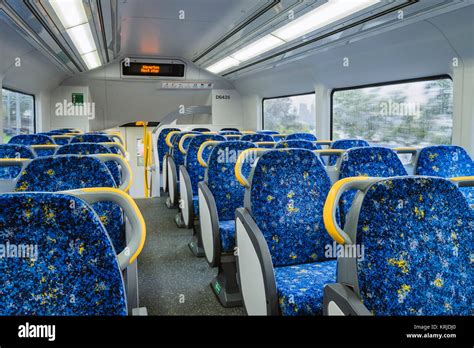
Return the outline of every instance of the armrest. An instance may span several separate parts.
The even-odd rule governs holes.
[[[236,211],[236,226],[237,266],[239,281],[243,300],[246,310],[249,315],[279,315],[280,313],[272,260],[267,243],[262,233],[246,208],[238,208]]]
[[[347,316],[351,315],[356,316],[371,316],[372,314],[364,305],[359,298],[350,287],[339,283],[325,285],[324,289],[323,310],[323,315],[340,315]]]
[[[211,267],[216,267],[220,264],[221,246],[218,211],[214,197],[206,182],[200,182],[198,186],[199,206],[199,215],[201,231],[201,235],[206,258]]]
[[[91,204],[99,202],[112,202],[118,204],[123,210],[131,226],[132,236],[126,248],[118,254],[118,261],[121,269],[123,270],[127,268],[127,266],[135,261],[142,250],[146,239],[146,225],[142,215],[135,202],[129,195],[122,191],[114,188],[85,188],[81,189],[59,192],[62,193],[72,195],[77,197]]]

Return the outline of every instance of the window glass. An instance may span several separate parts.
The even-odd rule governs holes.
[[[34,97],[30,95],[8,90],[9,89],[2,89],[3,117],[3,131],[4,137],[3,142],[6,143],[13,135],[34,133]]]
[[[274,130],[284,134],[299,132],[304,132],[315,133],[316,126],[315,111],[315,93],[310,94],[264,99],[263,104],[263,119],[264,129]]]
[[[332,107],[333,117],[333,139],[356,138],[361,138],[373,143],[392,147],[399,146],[415,146],[420,147],[438,144],[451,144],[453,123],[453,83],[449,78],[441,79],[407,82],[373,87],[357,88],[337,91],[333,93]]]

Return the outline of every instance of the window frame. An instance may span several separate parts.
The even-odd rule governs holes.
[[[440,74],[442,75],[437,75],[415,78],[397,80],[368,84],[352,86],[340,88],[335,88],[331,90],[330,97],[330,140],[333,141],[333,134],[334,130],[333,125],[333,101],[335,92],[351,90],[368,88],[375,87],[380,87],[399,84],[418,82],[429,81],[441,80],[446,79],[450,79],[453,83],[453,78],[448,74]],[[454,85],[453,87],[453,95],[454,93]],[[454,120],[454,113],[453,118]]]
[[[36,134],[37,130],[36,119],[36,99],[35,94],[32,94],[28,93],[18,90],[4,86],[1,87],[1,88],[10,92],[23,94],[24,95],[31,96],[33,99],[33,134]],[[3,134],[3,130],[2,128],[2,132]],[[2,126],[3,128],[3,123]]]
[[[310,91],[312,92],[307,92],[289,95],[283,95],[279,96],[262,98],[262,109],[261,116],[262,126],[262,130],[265,130],[265,121],[264,102],[267,100],[277,99],[284,98],[297,97],[299,96],[314,95],[315,99],[316,97],[316,92],[314,91]],[[316,98],[315,100],[315,106],[316,104]],[[312,115],[315,117],[316,117],[316,115]],[[315,119],[315,123],[316,125],[316,121]]]

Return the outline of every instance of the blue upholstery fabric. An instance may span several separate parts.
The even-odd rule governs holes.
[[[8,143],[10,144],[27,145],[25,146],[34,145],[53,145],[55,144],[53,139],[49,136],[42,134],[20,134],[22,135],[17,135],[12,137],[9,141]]]
[[[264,142],[266,143],[262,143],[256,144],[258,148],[264,148],[271,149],[275,148],[275,142]]]
[[[82,135],[78,135],[71,139],[70,143],[72,144],[77,143],[81,143],[85,142],[92,143],[113,142],[113,141],[110,136],[103,134],[80,134]]]
[[[213,149],[209,158],[206,178],[208,187],[213,195],[216,203],[219,221],[231,220],[235,219],[235,210],[243,206],[244,192],[244,188],[236,179],[234,173],[234,168],[239,154],[246,149],[256,147],[251,142],[235,141],[229,141],[216,145]],[[250,166],[248,166],[243,168],[244,174],[248,177]]]
[[[104,154],[108,154],[113,153],[106,147],[98,143],[75,143],[73,144],[69,144],[61,147],[57,150],[56,155],[83,155]],[[122,182],[120,168],[118,162],[109,161],[105,163],[107,167],[111,173],[115,181],[117,186],[120,186]]]
[[[58,134],[75,133],[79,133],[81,132],[73,128],[60,128],[62,129],[51,130],[50,132],[58,133]]]
[[[201,166],[197,159],[197,155],[200,147],[204,142],[209,141],[226,141],[225,137],[218,135],[198,135],[192,138],[188,146],[184,164],[189,174],[191,183],[192,189],[193,194],[197,194],[198,190],[198,183],[205,179],[205,168]],[[208,146],[203,153],[203,158],[207,160],[212,150],[213,146]]]
[[[323,294],[325,285],[336,281],[336,275],[337,261],[331,260],[329,261],[321,262],[281,267],[276,267],[274,270],[278,297],[281,314],[286,316],[305,315],[323,315]]]
[[[365,257],[358,261],[358,276],[361,298],[367,308],[377,315],[472,315],[473,285],[472,263],[470,258],[473,248],[474,216],[462,194],[452,183],[444,179],[429,177],[401,177],[382,180],[369,188],[362,203],[357,230],[357,243],[365,247]]]
[[[35,158],[34,153],[28,147],[24,145],[6,144],[0,144],[0,158],[20,158],[31,159]],[[11,179],[15,178],[20,174],[22,166],[9,166],[7,167],[0,167],[0,179]]]
[[[54,142],[58,145],[65,145],[69,144],[69,143],[71,139],[72,138],[53,138]]]
[[[305,149],[312,150],[317,150],[322,148],[317,144],[311,141],[303,140],[288,140],[290,141],[283,140],[285,141],[278,142],[276,146],[275,147],[276,149],[293,148]]]
[[[270,135],[281,134],[277,131],[269,130],[258,130],[257,133]]]
[[[160,134],[159,132],[157,143],[158,153],[159,162],[160,170],[161,173],[162,169],[163,163],[162,163],[164,156],[168,153],[169,149],[168,145],[166,143],[166,138],[170,132],[175,131],[180,131],[180,129],[176,128],[167,128],[162,130],[161,130]]]
[[[184,161],[185,157],[183,153],[179,150],[179,143],[182,137],[187,134],[200,134],[197,132],[182,132],[173,137],[173,141],[172,142],[173,146],[171,149],[171,156],[175,163],[177,171],[181,165],[184,165]],[[191,139],[192,138],[187,138],[190,140],[188,140],[190,143]]]
[[[289,134],[286,138],[286,140],[304,140],[313,141],[317,141],[317,137],[314,135],[310,133],[296,133],[292,134]]]
[[[274,140],[272,136],[271,135],[263,134],[255,133],[257,134],[244,134],[240,139],[241,141],[260,142],[273,142]]]
[[[36,157],[40,157],[53,156],[55,153],[57,148],[35,148],[34,150]]]
[[[0,244],[32,246],[29,257],[0,257],[0,315],[53,316],[101,315],[106,316],[127,314],[125,294],[122,277],[114,250],[103,226],[94,211],[84,201],[71,196],[46,193],[0,194]],[[38,254],[34,254],[36,245]]]
[[[229,252],[233,250],[235,246],[235,220],[228,220],[226,221],[219,221],[219,227],[222,251],[227,252]]]
[[[431,146],[421,149],[416,165],[415,170],[416,175],[424,175],[448,178],[464,176],[474,176],[474,162],[463,148],[458,146],[453,146],[442,145],[438,146]],[[474,204],[474,187],[465,187],[460,189],[461,191],[468,200],[470,204]]]
[[[199,199],[197,195],[195,196],[193,196],[193,204],[194,212],[195,216],[198,216],[199,214]]]
[[[192,131],[195,132],[210,132],[210,129],[208,128],[193,128]]]
[[[236,130],[222,130],[218,133],[221,135],[241,135],[242,133],[240,131]]]
[[[407,175],[406,170],[396,153],[392,149],[381,147],[360,147],[350,149],[343,155],[339,171],[340,175],[339,179],[358,176],[383,177],[402,176]],[[343,227],[345,223],[345,217],[349,211],[356,194],[356,190],[350,190],[342,194],[340,204],[341,223]]]
[[[35,159],[25,168],[18,180],[15,191],[55,192],[74,189],[96,187],[116,187],[116,183],[107,167],[98,159],[93,157],[72,155],[64,155],[53,157],[44,157]],[[125,235],[124,220],[121,208],[116,204],[108,202],[94,203],[93,207],[96,211],[108,232],[117,253],[119,253],[125,248]]]
[[[343,140],[337,140],[332,143],[331,148],[332,149],[336,149],[347,150],[352,148],[361,147],[369,147],[370,145],[367,141],[360,139],[345,139]],[[328,164],[332,166],[336,164],[338,157],[339,156],[329,156],[329,160]]]
[[[325,229],[323,219],[323,208],[331,183],[325,169],[315,153],[309,150],[303,149],[291,149],[289,150],[276,150],[265,153],[259,158],[255,166],[251,184],[250,195],[251,215],[262,232],[266,240],[271,254],[274,267],[285,266],[326,260],[324,246],[333,243]]]

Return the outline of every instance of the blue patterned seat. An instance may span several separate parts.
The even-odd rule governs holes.
[[[463,196],[456,186],[447,180],[431,177],[385,178],[368,188],[362,203],[357,226],[357,245],[364,245],[365,257],[357,261],[357,275],[361,301],[374,315],[472,315],[473,291],[473,276],[471,259],[474,228],[474,216]]]
[[[262,134],[272,135],[281,134],[277,131],[269,130],[260,130],[256,131],[257,133]]]
[[[13,136],[9,141],[8,143],[11,144],[24,145],[28,146],[33,145],[54,145],[55,143],[53,139],[49,136],[42,134],[21,134],[19,135]]]
[[[220,231],[225,233],[224,237],[227,242],[224,244],[221,237],[221,247],[222,251],[227,252],[232,251],[235,245],[235,221],[235,210],[243,206],[243,202],[245,190],[239,183],[234,174],[234,169],[237,158],[240,153],[246,149],[255,148],[254,143],[243,141],[227,141],[227,142],[216,145],[210,154],[206,176],[206,182],[214,198],[216,204],[218,216]],[[250,171],[250,165],[244,168],[244,174],[248,175]]]
[[[158,136],[157,144],[158,154],[159,164],[160,168],[160,172],[162,171],[163,161],[164,156],[168,153],[169,149],[168,145],[166,143],[166,138],[170,132],[175,131],[180,131],[180,129],[176,128],[165,128],[167,129],[162,129]]]
[[[19,158],[32,159],[36,157],[29,147],[24,145],[6,144],[0,144],[0,158]],[[21,170],[21,166],[10,166],[6,167],[0,167],[0,179],[11,179],[15,178],[20,174]]]
[[[405,176],[408,173],[396,153],[392,149],[381,147],[360,147],[349,149],[342,157],[339,172],[339,179],[343,179],[349,177],[361,176],[380,177]],[[346,215],[349,211],[356,194],[356,190],[349,190],[341,196],[340,206],[341,224],[344,227]]]
[[[192,132],[210,132],[210,129],[208,128],[201,128],[197,127],[199,128],[194,128],[193,127]]]
[[[289,140],[303,140],[312,141],[316,141],[318,140],[316,136],[310,133],[292,133],[294,134],[290,134],[284,139]]]
[[[93,133],[89,134],[84,134],[78,135],[71,139],[70,143],[72,144],[77,143],[84,143],[82,142],[93,143],[111,142],[113,141],[111,137],[107,135],[103,134],[96,133]]]
[[[222,135],[241,135],[242,133],[240,131],[236,130],[223,130],[219,131],[219,134]]]
[[[206,135],[198,135],[190,139],[189,145],[187,147],[187,152],[185,158],[184,165],[187,171],[190,178],[193,196],[197,195],[198,189],[198,182],[205,180],[205,168],[200,165],[198,161],[197,156],[199,149],[202,144],[207,141],[226,141],[225,137],[221,135],[215,135],[210,134]],[[205,148],[202,156],[205,160],[208,158],[213,148],[211,145]],[[198,210],[199,209],[195,210],[196,217],[198,214]]]
[[[277,149],[292,148],[296,148],[312,150],[318,150],[322,148],[319,145],[314,142],[305,140],[285,140],[277,143],[278,144],[274,147]]]
[[[27,191],[42,192],[54,192],[74,189],[96,187],[117,187],[115,181],[106,165],[96,158],[92,157],[72,155],[64,155],[53,157],[43,157],[35,159],[25,168],[18,180],[15,191],[23,192]],[[94,203],[93,207],[99,216],[107,231],[118,254],[125,248],[125,230],[123,213],[120,207],[113,203],[107,202]]]
[[[276,150],[265,153],[259,158],[254,169],[249,195],[250,214],[263,235],[268,247],[274,269],[278,301],[281,313],[285,315],[310,315],[322,314],[323,285],[335,281],[336,262],[325,256],[325,246],[333,242],[325,230],[323,219],[323,208],[331,183],[325,169],[316,154],[306,149],[291,149],[289,150]]]
[[[104,154],[108,154],[112,153],[108,148],[103,145],[99,143],[75,143],[62,146],[56,151],[56,155],[83,155]],[[107,167],[111,173],[115,181],[117,186],[120,186],[122,182],[120,169],[118,163],[110,161],[105,163]]]
[[[334,141],[331,145],[331,149],[336,149],[347,150],[352,148],[361,147],[367,147],[371,145],[366,141],[361,139],[344,139],[342,140],[338,140]],[[329,159],[328,164],[331,166],[335,165],[337,161],[338,157],[339,156],[329,156]]]
[[[272,136],[267,134],[259,133],[255,133],[257,134],[244,134],[240,139],[241,141],[258,142],[273,142],[274,140]]]
[[[0,257],[0,316],[106,316],[127,315],[127,310],[124,286],[121,273],[114,250],[105,230],[94,210],[82,200],[72,196],[47,193],[0,194],[0,244],[5,245],[26,246],[30,252],[22,257]]]
[[[473,161],[467,153],[462,147],[456,146],[438,145],[440,146],[430,146],[422,149],[419,154],[415,168],[415,174],[420,175],[434,176],[448,178],[466,176],[474,176],[474,165]],[[459,188],[468,200],[470,204],[474,204],[474,188],[470,187]]]

